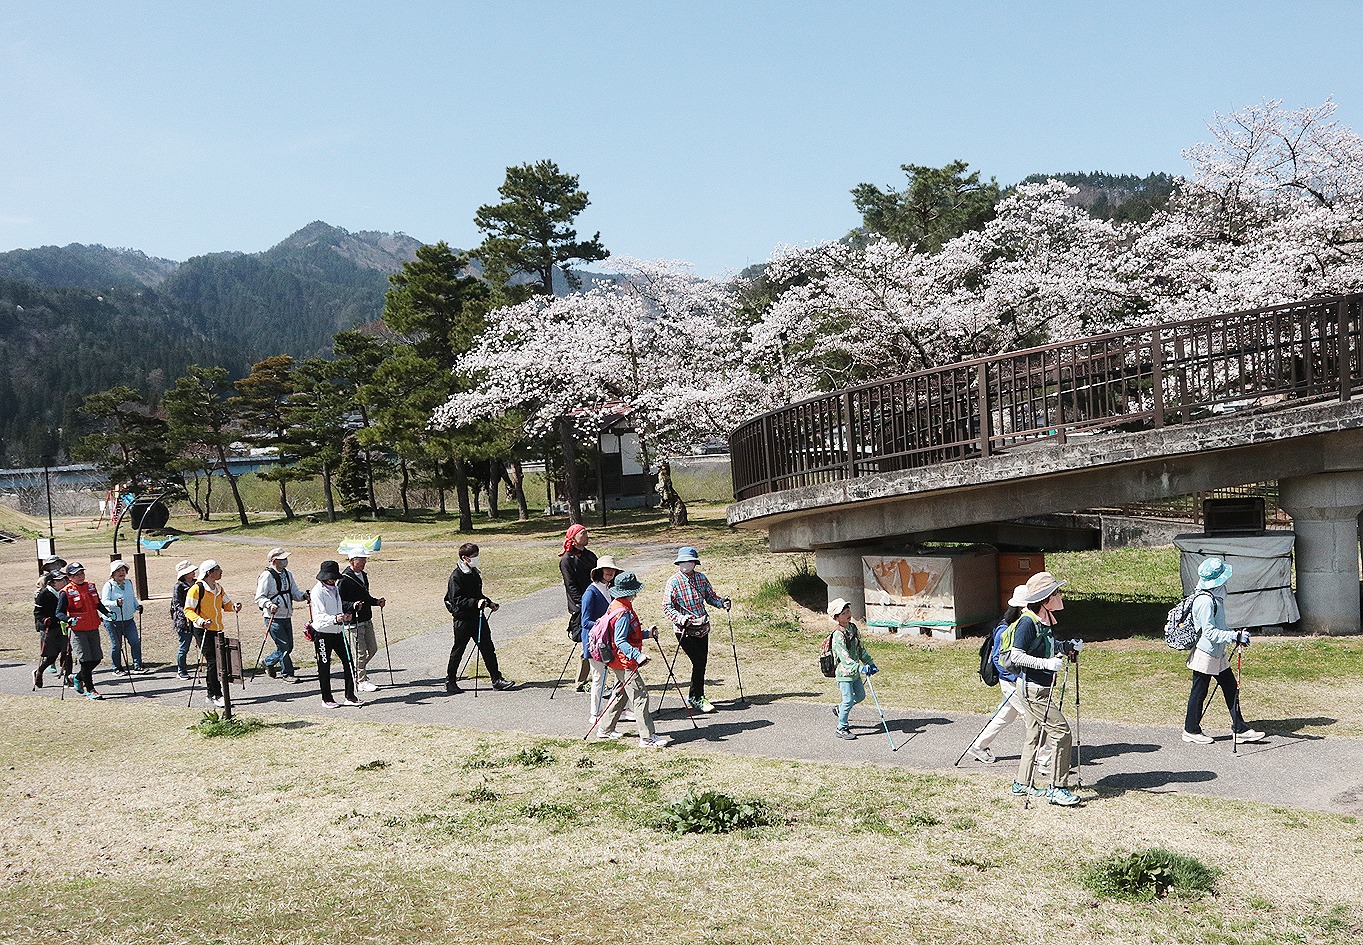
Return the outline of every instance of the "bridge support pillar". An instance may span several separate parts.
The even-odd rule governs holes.
[[[1324,473],[1280,480],[1280,505],[1292,516],[1296,540],[1296,581],[1302,628],[1309,632],[1327,634],[1360,634],[1363,630],[1360,607],[1360,513],[1363,509],[1363,471]]]
[[[815,549],[815,564],[818,575],[828,585],[828,600],[838,597],[846,599],[852,606],[853,620],[864,629],[866,616],[862,560],[863,548],[839,548],[835,549]]]

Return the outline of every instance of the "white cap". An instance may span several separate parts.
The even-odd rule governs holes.
[[[197,573],[198,578],[202,580],[213,570],[219,568],[219,564],[213,559],[207,559],[200,564]]]
[[[118,560],[110,561],[109,572],[110,576],[114,575],[118,570],[130,568],[127,562],[120,559]]]

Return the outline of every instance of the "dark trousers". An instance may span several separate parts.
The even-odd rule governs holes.
[[[708,644],[709,638],[708,634],[704,636],[684,636],[680,637],[681,648],[691,662],[692,668],[688,697],[692,699],[698,699],[704,697],[705,675],[708,658]]]
[[[314,632],[314,643],[318,666],[318,677],[323,701],[333,701],[330,675],[330,663],[332,654],[339,656],[344,676],[345,695],[347,699],[356,700],[354,678],[350,659],[342,633],[332,633]]]
[[[471,624],[454,625],[454,641],[447,666],[446,684],[449,685],[457,683],[460,668],[466,648],[471,640],[475,641],[491,679],[495,681],[502,679],[494,647],[486,621],[480,620]],[[481,635],[478,631],[481,626]]]
[[[1238,687],[1234,672],[1230,667],[1214,677],[1208,674],[1193,671],[1192,676],[1192,687],[1187,706],[1185,721],[1185,731],[1192,733],[1201,733],[1201,722],[1209,688],[1213,679],[1219,684],[1231,717],[1233,732],[1241,733],[1249,729],[1240,712],[1238,701]]]
[[[220,644],[221,632],[210,630],[195,630],[195,639],[200,649],[204,666],[206,691],[210,698],[222,698],[221,681],[218,670],[218,652]]]

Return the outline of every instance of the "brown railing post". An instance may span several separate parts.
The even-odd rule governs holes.
[[[1152,349],[1151,353],[1152,371],[1152,387],[1154,418],[1157,427],[1162,427],[1164,423],[1164,406],[1162,386],[1162,374],[1163,358],[1161,333],[1158,326],[1152,331]]]
[[[846,455],[846,468],[845,475],[847,479],[856,478],[856,458],[857,452],[852,420],[853,416],[852,403],[852,398],[850,390],[845,390],[840,401],[840,407],[842,414],[843,445]]]
[[[1339,399],[1341,403],[1350,401],[1352,390],[1352,365],[1348,316],[1348,299],[1341,299],[1337,304],[1337,345],[1339,369]]]
[[[1056,442],[1061,445],[1065,444],[1067,440],[1064,422],[1064,405],[1061,360],[1059,349],[1053,349],[1051,353],[1054,360],[1054,380],[1056,388],[1056,414],[1055,418]]]
[[[978,405],[980,416],[980,456],[985,457],[991,456],[991,410],[988,383],[988,362],[982,362],[977,367]]]
[[[1186,376],[1186,350],[1182,334],[1174,337],[1179,407],[1179,423],[1187,423],[1189,418],[1189,401]]]
[[[771,415],[767,414],[761,418],[762,443],[764,456],[763,469],[766,475],[766,493],[771,493],[777,491],[770,429]]]

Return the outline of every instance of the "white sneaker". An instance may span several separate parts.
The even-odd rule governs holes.
[[[1184,731],[1182,734],[1182,740],[1186,742],[1205,745],[1209,744],[1213,744],[1215,740],[1211,737],[1201,733],[1195,733]]]
[[[971,757],[984,764],[994,764],[997,760],[989,746],[977,747],[973,745],[967,750]]]
[[[208,701],[213,706],[221,708],[225,708],[226,703],[224,698],[220,697],[209,697]]]
[[[611,731],[602,731],[598,733],[598,739],[606,741],[613,740],[617,740],[623,737],[623,732],[613,730]]]
[[[654,748],[659,749],[667,747],[671,742],[671,738],[664,735],[658,735],[651,738],[643,737],[639,738],[639,748]]]
[[[374,692],[378,690],[378,686],[366,679],[362,681],[358,684],[358,690],[365,692]]]
[[[1237,743],[1249,743],[1262,741],[1266,737],[1266,733],[1258,730],[1249,729],[1234,736]]]

